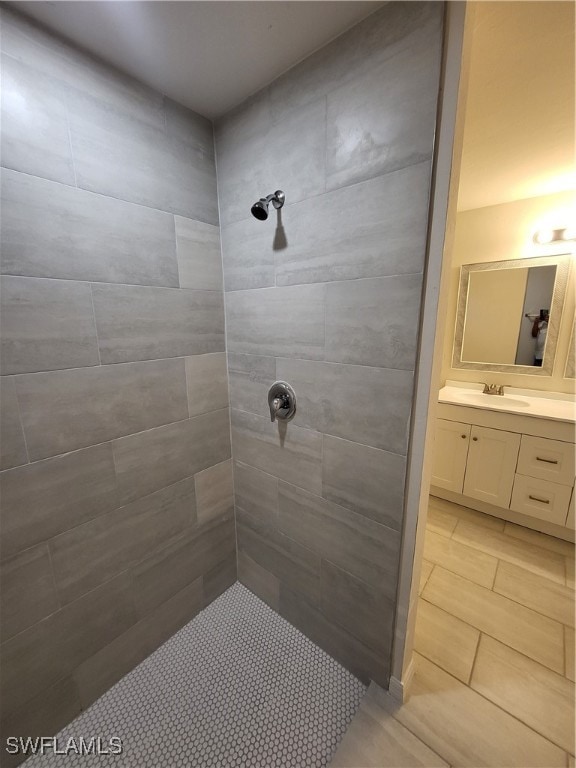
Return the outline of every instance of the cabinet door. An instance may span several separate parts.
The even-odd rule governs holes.
[[[509,508],[521,438],[519,434],[477,426],[473,426],[471,430],[471,437],[464,483],[464,495],[481,500],[499,507]]]
[[[433,485],[462,494],[471,425],[441,419],[437,419],[435,433],[432,478]]]

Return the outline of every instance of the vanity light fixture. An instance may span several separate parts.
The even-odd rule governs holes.
[[[574,240],[576,239],[576,227],[565,227],[567,228],[544,229],[538,230],[533,237],[534,242],[541,245]]]

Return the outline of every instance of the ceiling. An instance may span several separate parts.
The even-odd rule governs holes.
[[[312,0],[289,2],[274,0],[255,2],[231,0],[180,2],[163,1],[150,2],[130,1],[70,2],[64,0],[56,2],[13,2],[14,6],[82,47],[157,90],[211,119],[222,115],[304,58],[376,10],[383,2]]]
[[[469,78],[466,99],[463,148],[458,203],[458,210],[466,210],[549,194],[576,188],[575,171],[575,123],[574,2],[475,2]]]

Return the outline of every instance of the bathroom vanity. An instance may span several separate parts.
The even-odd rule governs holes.
[[[435,436],[431,491],[434,495],[566,540],[574,541],[575,515],[575,434],[576,406],[573,396],[506,387],[504,396],[483,394],[482,385],[448,381],[445,387],[440,391]]]

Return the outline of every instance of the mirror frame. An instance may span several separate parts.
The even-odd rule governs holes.
[[[576,351],[574,346],[576,341],[576,318],[573,323],[570,338],[569,346],[564,374],[564,378],[575,379],[576,377]]]
[[[452,362],[453,368],[542,376],[551,376],[554,365],[558,335],[566,293],[570,262],[569,253],[560,255],[508,260],[462,265],[460,269],[460,276]],[[461,361],[470,273],[475,272],[522,268],[553,265],[557,268],[551,305],[548,331],[542,367],[532,366]]]

